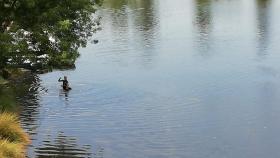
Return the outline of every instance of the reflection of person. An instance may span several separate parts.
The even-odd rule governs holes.
[[[63,82],[62,86],[64,90],[71,90],[71,87],[69,87],[69,83],[67,79],[67,76],[64,76],[64,78],[62,81],[61,76],[58,81],[59,82]]]

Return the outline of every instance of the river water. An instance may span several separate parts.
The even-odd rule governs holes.
[[[280,157],[280,123],[280,19],[280,0],[105,0],[102,10],[98,13],[102,18],[102,29],[92,38],[99,40],[98,44],[89,43],[87,47],[80,50],[81,56],[77,62],[75,70],[63,71],[56,71],[38,76],[38,81],[34,86],[34,92],[26,100],[26,106],[22,108],[21,120],[24,127],[32,137],[32,144],[28,150],[28,156],[41,158],[54,157],[74,158],[78,157],[131,158],[230,158],[276,158]],[[57,79],[66,74],[73,90],[68,93],[62,91]]]

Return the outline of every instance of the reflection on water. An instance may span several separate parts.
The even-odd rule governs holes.
[[[73,157],[140,158],[146,157],[155,158],[170,157],[183,158],[187,157],[194,158],[216,157],[243,158],[252,157],[256,158],[271,157],[280,157],[280,139],[277,139],[280,132],[279,124],[280,116],[280,83],[279,44],[280,24],[279,17],[280,1],[274,0],[172,0],[105,0],[103,9],[98,12],[102,17],[102,31],[98,32],[94,38],[99,40],[98,44],[81,49],[82,55],[77,62],[76,69],[72,71],[55,71],[51,73],[40,75],[41,82],[38,77],[29,92],[21,98],[24,104],[21,116],[22,124],[32,135],[32,143],[28,152],[28,157],[51,157],[60,154],[62,158],[73,152]],[[73,89],[68,93],[63,92],[57,80],[58,76],[67,75]]]
[[[20,118],[22,124],[30,135],[36,135],[37,133],[36,129],[39,125],[39,122],[38,117],[40,109],[39,110],[40,104],[40,94],[46,93],[48,89],[43,88],[40,83],[41,81],[38,76],[34,75],[27,78],[24,78],[22,82],[23,84],[18,85],[16,88],[17,98],[20,105],[20,111],[21,109]]]
[[[258,47],[259,50],[257,54],[261,58],[265,58],[263,57],[267,55],[267,48],[269,44],[269,36],[270,22],[269,24],[270,18],[270,13],[269,15],[270,10],[271,0],[256,0],[257,18],[257,24],[258,34],[257,32],[259,46]]]
[[[195,13],[196,17],[195,23],[198,28],[198,40],[197,44],[199,44],[198,48],[201,56],[209,56],[209,50],[211,46],[210,39],[209,38],[212,27],[212,16],[211,9],[212,1],[210,0],[197,0],[195,1],[196,15]]]
[[[54,158],[52,157],[59,158],[86,158],[94,156],[95,157],[102,158],[102,150],[99,151],[98,154],[92,154],[90,150],[91,149],[91,145],[83,145],[81,148],[77,143],[76,138],[68,137],[63,134],[65,133],[59,133],[57,137],[53,140],[52,141],[51,136],[42,142],[42,144],[35,148],[35,151],[38,158]]]
[[[108,36],[114,36],[115,38],[111,39],[107,39],[105,42],[111,45],[114,52],[103,52],[99,55],[114,55],[113,61],[119,63],[123,65],[128,65],[126,57],[128,55],[138,54],[139,58],[136,62],[142,63],[143,66],[149,66],[152,62],[156,52],[152,50],[158,37],[158,17],[155,9],[158,5],[157,2],[149,0],[147,1],[125,1],[127,0],[116,1],[106,0],[104,3],[105,11],[104,9],[105,14],[102,14],[107,21],[103,21],[103,29],[107,28],[112,30],[112,32],[105,32],[112,34]]]
[[[146,66],[149,66],[149,64],[152,64],[155,53],[153,47],[155,47],[156,40],[158,37],[158,28],[159,30],[158,22],[159,22],[156,14],[155,9],[158,4],[156,2],[149,0],[146,1],[133,1],[132,0],[131,5],[134,10],[138,10],[139,11],[135,13],[135,17],[139,17],[137,18],[132,18],[134,19],[134,23],[132,27],[137,29],[138,31],[135,32],[136,37],[138,37],[137,41],[134,42],[137,43],[140,45],[139,51],[140,50],[141,61],[138,61],[141,63]],[[140,49],[144,47],[145,49]]]
[[[66,91],[62,89],[59,91],[59,95],[61,99],[62,98],[63,99],[64,98],[67,102],[69,95],[69,91]]]
[[[199,33],[205,36],[207,36],[209,34],[211,27],[212,20],[211,9],[211,0],[196,0],[195,3],[196,1],[195,7],[196,5],[196,24],[197,24],[199,29]]]

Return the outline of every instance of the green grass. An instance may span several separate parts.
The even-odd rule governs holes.
[[[0,84],[0,112],[9,111],[15,111],[16,109],[16,105],[15,96],[12,89],[3,85]]]
[[[26,147],[30,142],[30,141],[29,137],[21,127],[17,116],[15,112],[18,110],[16,99],[16,95],[18,92],[16,88],[14,87],[18,88],[18,85],[14,85],[10,82],[4,79],[0,75],[0,158],[25,158],[25,153]]]
[[[9,81],[5,80],[1,75],[0,78],[0,113],[6,111],[16,111],[16,101],[14,93],[14,91],[11,87],[10,85],[9,87]]]
[[[6,158],[21,158],[25,157],[25,148],[30,142],[30,141],[29,137],[21,127],[17,117],[15,114],[7,113],[4,113],[0,114],[0,157]]]
[[[3,84],[9,83],[4,79],[2,78],[4,77],[0,76],[0,85],[5,85]]]

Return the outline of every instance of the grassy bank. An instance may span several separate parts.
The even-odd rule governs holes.
[[[11,84],[8,80],[2,79],[4,78],[0,76],[0,158],[23,158],[25,157],[25,153],[26,147],[30,142],[30,140],[28,136],[22,128],[21,129],[20,123],[18,119],[17,114],[18,109],[16,99],[15,90],[12,85],[14,84],[12,82]]]
[[[25,148],[30,142],[28,135],[27,135],[21,127],[17,117],[16,114],[9,113],[3,112],[5,113],[0,114],[0,157],[7,158],[24,158],[25,156]]]
[[[1,80],[0,82],[0,112],[9,111],[16,111],[16,105],[15,96],[12,89],[5,84],[1,84]],[[3,81],[2,83],[4,83]]]
[[[14,69],[10,68],[10,69],[1,70],[3,71],[2,73],[0,68],[0,112],[7,111],[9,111],[14,112],[19,110],[16,102],[16,96],[18,97],[23,94],[25,94],[28,90],[30,85],[28,84],[30,83],[25,83],[32,75],[30,71],[23,69]],[[1,76],[5,76],[5,80],[4,77]]]

